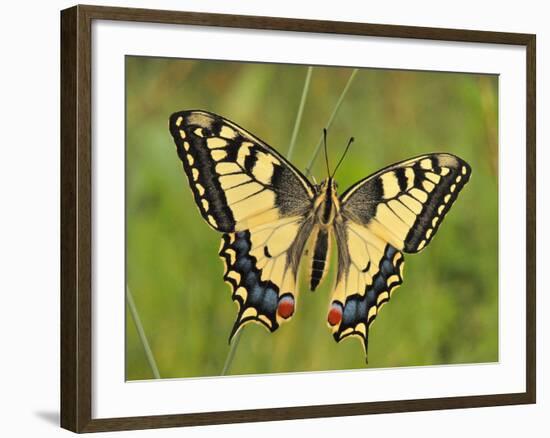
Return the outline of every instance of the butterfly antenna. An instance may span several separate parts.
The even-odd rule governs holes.
[[[337,164],[331,177],[334,177],[338,168],[342,162],[348,151],[351,145],[354,141],[354,137],[351,137],[345,149],[345,150]]]
[[[327,144],[327,129],[323,127],[324,148],[325,156],[326,167],[327,169],[327,175],[331,176],[329,175],[332,173],[330,173],[328,157]]]

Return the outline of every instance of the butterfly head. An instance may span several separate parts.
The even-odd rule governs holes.
[[[330,226],[339,212],[339,200],[337,194],[337,190],[338,186],[334,178],[336,172],[354,139],[351,137],[345,150],[337,164],[333,172],[330,171],[326,138],[327,136],[327,131],[325,128],[323,131],[325,158],[326,168],[328,177],[320,184],[316,186],[316,190],[317,196],[315,200],[314,205],[318,222],[323,226]]]
[[[324,180],[317,186],[317,190],[319,194],[329,194],[336,193],[337,189],[338,189],[338,185],[334,178],[330,177],[329,177]]]
[[[334,219],[339,210],[339,201],[337,191],[338,186],[336,182],[332,177],[329,177],[317,186],[317,196],[314,203],[318,221],[323,225],[331,225]]]

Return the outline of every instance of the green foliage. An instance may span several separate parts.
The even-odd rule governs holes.
[[[356,141],[337,175],[341,191],[363,177],[391,163],[423,153],[444,151],[458,155],[472,164],[472,178],[459,197],[430,246],[421,255],[405,255],[404,282],[370,328],[369,367],[389,367],[498,361],[498,199],[497,170],[498,156],[497,77],[484,75],[363,69],[358,72],[327,137],[333,166],[351,135]],[[277,65],[128,57],[126,63],[127,122],[126,133],[126,209],[127,279],[162,378],[220,375],[228,350],[228,336],[236,314],[236,305],[231,301],[229,286],[223,283],[223,265],[217,254],[221,237],[204,223],[196,208],[168,129],[168,116],[183,109],[205,109],[230,118],[286,155],[306,73],[306,66]],[[308,291],[305,270],[302,271],[297,314],[272,335],[258,325],[246,325],[231,370],[232,374],[265,373],[364,368],[363,350],[356,340],[335,343],[325,323],[334,271],[314,294]],[[298,168],[304,169],[352,69],[315,67],[292,160]],[[129,380],[153,377],[131,318],[127,314],[126,373]],[[324,160],[318,159],[312,171],[318,182],[325,177]]]

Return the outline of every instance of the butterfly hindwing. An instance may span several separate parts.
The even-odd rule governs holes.
[[[238,305],[238,315],[230,335],[230,339],[242,326],[249,322],[258,322],[271,331],[275,331],[283,321],[290,319],[295,311],[297,294],[296,284],[300,256],[311,230],[311,221],[304,221],[298,216],[259,226],[253,229],[223,235],[220,254],[225,264],[224,278],[231,286],[233,291],[232,298]]]
[[[287,161],[277,152],[262,141],[232,122],[217,115],[203,111],[182,111],[172,115],[170,119],[170,129],[194,195],[195,201],[203,218],[216,230],[227,233],[243,230],[291,216],[302,215],[309,207],[313,193],[312,185]]]
[[[341,195],[342,214],[345,218],[369,227],[374,233],[400,250],[410,253],[420,252],[428,244],[436,233],[444,217],[462,189],[469,179],[471,170],[467,163],[454,155],[441,153],[421,156],[392,165],[360,181]]]
[[[368,345],[368,330],[383,305],[390,299],[393,292],[402,282],[402,276],[404,264],[403,254],[391,245],[380,238],[365,227],[351,223],[335,223],[338,252],[338,266],[336,282],[328,314],[328,323],[337,342],[348,337],[354,336],[360,338],[366,354]]]

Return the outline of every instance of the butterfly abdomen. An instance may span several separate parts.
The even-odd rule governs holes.
[[[328,253],[330,241],[328,229],[320,228],[315,238],[314,249],[313,253],[311,271],[310,288],[311,292],[315,290],[322,280],[328,266]]]

